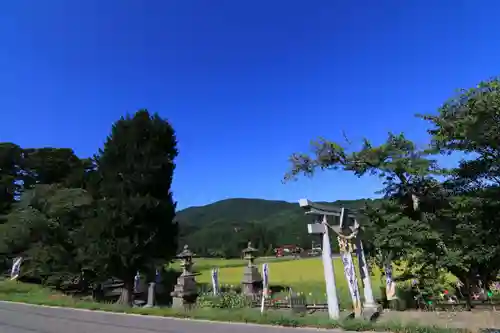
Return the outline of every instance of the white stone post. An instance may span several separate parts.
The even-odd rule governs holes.
[[[339,319],[340,315],[339,304],[336,289],[336,284],[331,253],[331,247],[329,233],[326,217],[324,215],[322,223],[308,224],[308,232],[311,234],[322,234],[322,257],[326,287],[329,318],[335,320]]]
[[[361,239],[358,234],[357,240],[357,253],[360,272],[362,278],[363,284],[364,303],[363,304],[363,316],[367,319],[371,319],[380,312],[379,306],[374,299],[370,273],[368,265],[365,256]]]
[[[340,312],[338,298],[336,290],[336,285],[333,262],[332,263],[331,248],[330,239],[327,221],[327,217],[325,215],[323,218],[323,223],[324,231],[322,236],[323,240],[322,245],[322,255],[327,294],[329,318],[336,320],[340,318]]]
[[[373,305],[375,304],[371,282],[371,278],[369,268],[365,256],[363,248],[362,241],[358,239],[357,249],[357,253],[359,265],[360,272],[362,276],[364,291],[365,305]]]
[[[322,259],[323,263],[327,297],[329,319],[338,320],[340,316],[340,312],[335,280],[334,267],[332,260],[332,253],[329,232],[329,227],[327,219],[328,214],[324,214],[320,211],[311,211],[311,203],[306,199],[299,199],[299,206],[309,211],[305,214],[313,214],[317,216],[323,216],[321,223],[308,224],[308,230],[309,234],[322,234]]]

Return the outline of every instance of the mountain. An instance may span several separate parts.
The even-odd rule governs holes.
[[[178,212],[176,217],[180,229],[179,246],[187,244],[200,256],[240,257],[242,249],[246,247],[247,241],[252,241],[253,246],[257,248],[263,254],[271,254],[273,247],[285,244],[296,244],[305,248],[310,248],[312,240],[319,241],[318,237],[307,234],[307,224],[312,222],[312,217],[306,216],[297,203],[259,199],[234,198],[220,201],[204,206],[187,208]],[[355,209],[363,207],[369,199],[361,199],[359,200],[347,200],[337,201],[329,204]]]
[[[213,222],[220,220],[238,220],[242,222],[251,222],[261,220],[275,213],[295,208],[298,208],[298,204],[293,204],[289,202],[281,201],[275,201],[260,199],[235,198],[219,201],[208,205],[197,207],[189,207],[177,213],[177,218],[180,223],[200,224]]]

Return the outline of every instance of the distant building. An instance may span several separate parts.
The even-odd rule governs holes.
[[[276,257],[281,257],[291,255],[296,255],[302,251],[302,250],[303,249],[296,245],[284,245],[274,249],[274,250]]]

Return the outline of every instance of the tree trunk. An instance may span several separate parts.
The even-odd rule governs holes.
[[[472,307],[471,294],[471,288],[470,281],[469,277],[466,277],[465,280],[465,287],[467,292],[466,299],[466,311],[471,311]]]
[[[122,288],[120,297],[119,298],[116,303],[116,304],[128,306],[132,306],[133,296],[133,283],[129,282],[125,282]]]

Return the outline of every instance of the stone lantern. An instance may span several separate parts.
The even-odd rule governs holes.
[[[259,294],[262,288],[262,277],[259,272],[258,267],[253,263],[256,258],[254,254],[258,251],[254,247],[253,249],[251,242],[248,242],[248,246],[243,251],[244,259],[248,260],[248,264],[244,268],[243,278],[242,283],[242,291],[244,295],[251,296],[255,296]]]
[[[199,274],[192,272],[193,260],[194,254],[189,250],[188,245],[185,245],[183,251],[177,255],[177,258],[181,260],[182,274],[178,277],[177,282],[171,295],[173,298],[172,308],[177,308],[188,309],[192,308],[195,303],[198,296],[197,283],[196,285],[195,276]]]

